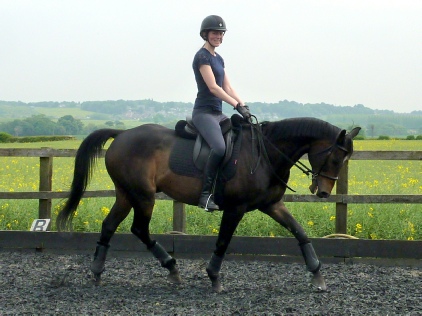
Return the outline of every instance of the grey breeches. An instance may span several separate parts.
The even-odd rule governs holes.
[[[224,140],[219,123],[223,120],[227,118],[223,113],[219,112],[212,112],[208,111],[206,112],[202,111],[194,110],[192,114],[193,123],[199,132],[209,145],[211,149],[213,149],[216,155],[223,157],[225,153],[225,144]]]

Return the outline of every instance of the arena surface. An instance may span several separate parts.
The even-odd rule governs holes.
[[[395,267],[361,264],[324,264],[322,269],[328,288],[328,292],[317,292],[310,284],[310,275],[302,264],[261,261],[224,261],[222,269],[224,291],[218,294],[212,292],[210,282],[205,271],[207,261],[202,259],[178,259],[178,266],[184,282],[180,285],[169,284],[166,279],[167,272],[154,258],[112,257],[107,260],[102,284],[98,287],[93,284],[89,267],[92,255],[65,255],[42,253],[4,252],[0,254],[0,315],[201,315],[398,315],[422,315],[422,270],[418,267]]]

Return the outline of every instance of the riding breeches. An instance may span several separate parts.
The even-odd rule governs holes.
[[[206,141],[215,154],[221,157],[225,156],[225,143],[220,126],[220,122],[228,118],[222,112],[209,110],[206,111],[201,109],[194,109],[192,113],[192,119],[195,126],[201,135]]]

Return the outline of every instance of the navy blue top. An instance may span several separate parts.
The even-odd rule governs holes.
[[[201,48],[195,55],[192,66],[197,84],[198,91],[194,106],[194,109],[211,109],[217,111],[222,111],[222,100],[211,93],[202,76],[199,70],[201,65],[210,65],[215,78],[216,82],[218,86],[222,87],[225,73],[224,68],[224,62],[223,58],[219,55],[213,56],[206,48]]]

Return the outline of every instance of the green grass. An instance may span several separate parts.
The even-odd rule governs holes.
[[[422,214],[420,204],[348,204],[348,234],[367,239],[384,239],[421,240]],[[422,170],[420,161],[380,161],[352,160],[349,164],[349,194],[422,194]],[[27,157],[0,157],[0,191],[38,191],[39,159]],[[335,222],[335,205],[331,203],[285,203],[291,212],[303,227],[310,237],[322,237],[333,233]],[[33,220],[38,217],[38,200],[0,200],[0,230],[28,230]],[[114,202],[114,198],[87,198],[82,200],[73,223],[76,231],[100,232],[101,223]],[[257,211],[246,214],[236,231],[236,235],[249,236],[292,236],[289,232],[265,215]],[[187,234],[214,235],[218,234],[221,212],[207,213],[195,206],[186,206],[187,218]],[[394,140],[384,141],[369,140],[355,142],[355,150],[420,150],[421,141],[398,141]],[[54,158],[53,191],[68,191],[73,174],[73,158]],[[156,201],[151,226],[151,233],[164,233],[172,230],[172,201]],[[102,190],[113,189],[113,185],[105,169],[104,161],[100,159],[88,190]],[[42,147],[65,148],[78,148],[80,141],[65,141],[61,142],[21,144],[0,144],[1,148],[38,148]],[[309,179],[294,167],[289,184],[300,194],[309,194]],[[130,232],[132,213],[120,226],[117,232]],[[64,201],[53,199],[53,223],[57,214],[57,210]]]
[[[357,151],[422,151],[422,140],[402,140],[392,139],[390,140],[358,140],[354,141],[354,150]]]
[[[71,111],[73,117],[80,119],[84,119],[96,113],[89,111],[83,110],[79,108],[58,108],[40,107],[22,106],[6,105],[2,105],[1,108],[3,112],[3,116],[5,119],[0,120],[1,121],[9,121],[13,118],[21,119],[34,115],[38,115],[43,114],[50,118],[57,119],[66,115],[69,115],[69,111]],[[25,112],[25,116],[21,115]],[[109,116],[112,117],[112,115]]]
[[[34,148],[39,148],[46,147],[58,149],[76,149],[80,146],[81,142],[81,140],[77,140],[56,141],[37,143],[0,143],[0,148]],[[11,159],[13,158],[1,157],[0,158],[1,159]]]

